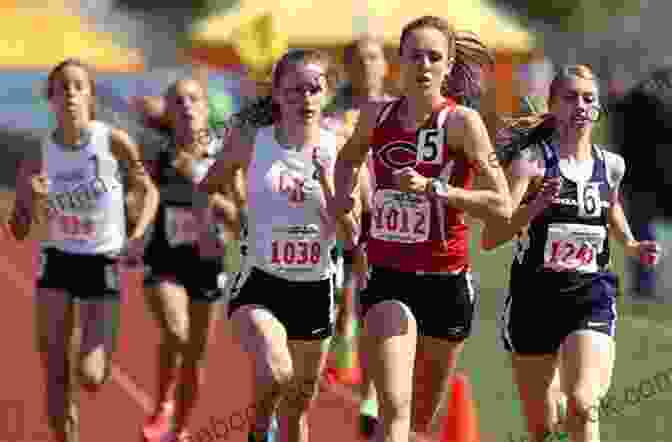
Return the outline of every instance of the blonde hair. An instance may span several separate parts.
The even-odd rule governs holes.
[[[533,112],[529,114],[512,117],[502,117],[503,126],[496,135],[497,156],[500,162],[507,164],[521,151],[527,147],[549,141],[554,135],[557,128],[557,123],[553,114],[548,111],[538,112]],[[562,67],[552,80],[549,89],[548,104],[547,109],[558,96],[564,83],[568,80],[579,78],[598,82],[597,77],[588,65],[567,65]]]

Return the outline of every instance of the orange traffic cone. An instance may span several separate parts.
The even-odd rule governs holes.
[[[480,442],[480,436],[477,413],[470,386],[466,376],[458,373],[452,376],[450,397],[441,435],[440,442]]]
[[[337,361],[334,372],[336,381],[345,385],[357,385],[361,383],[362,379],[362,373],[359,361],[359,357],[358,352],[354,349],[348,351],[348,357],[347,366],[340,366]]]

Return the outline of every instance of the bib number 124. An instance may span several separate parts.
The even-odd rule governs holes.
[[[572,241],[555,240],[551,242],[551,254],[546,263],[552,266],[560,266],[567,269],[575,269],[589,265],[593,262],[595,252],[592,244],[587,242],[582,244],[578,244]]]

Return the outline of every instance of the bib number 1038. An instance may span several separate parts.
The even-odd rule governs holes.
[[[72,215],[60,214],[55,220],[56,225],[54,226],[57,231],[55,237],[65,239],[84,240],[92,238],[95,233],[95,223],[93,219],[76,215]]]
[[[271,246],[271,264],[282,267],[290,267],[313,266],[319,264],[322,252],[320,242],[316,241],[288,240],[273,240]]]

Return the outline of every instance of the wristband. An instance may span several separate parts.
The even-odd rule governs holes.
[[[342,257],[343,255],[343,261],[344,265],[353,265],[354,261],[354,250],[343,250]]]
[[[451,186],[439,179],[434,178],[430,178],[427,183],[425,190],[425,192],[432,196],[437,197],[441,197],[447,199],[449,196],[449,188]]]

